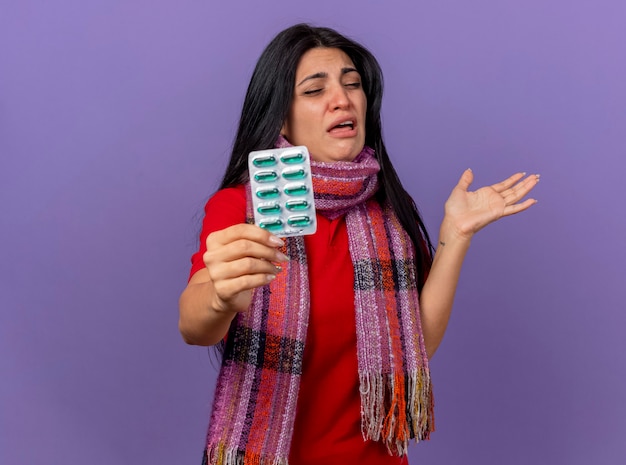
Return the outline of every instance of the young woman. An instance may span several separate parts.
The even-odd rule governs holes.
[[[438,348],[448,323],[461,266],[473,234],[494,220],[528,209],[536,200],[522,198],[538,183],[538,175],[515,174],[500,183],[471,192],[472,171],[465,171],[446,203],[436,254],[414,203],[401,184],[389,158],[381,134],[382,73],[376,60],[364,47],[330,29],[299,24],[283,31],[264,49],[251,78],[231,156],[220,190],[207,202],[199,252],[193,255],[190,280],[180,299],[180,331],[188,344],[212,345],[226,340],[203,461],[213,464],[407,464],[406,451],[410,439],[425,440],[433,429],[432,396],[428,359]],[[246,159],[251,151],[304,144],[311,154],[318,231],[313,235],[283,240],[250,223],[251,213]]]

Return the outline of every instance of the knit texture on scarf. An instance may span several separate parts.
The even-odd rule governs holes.
[[[361,426],[364,440],[382,441],[393,455],[405,455],[410,439],[427,439],[434,426],[432,388],[420,321],[416,270],[413,245],[390,206],[382,206],[372,197],[377,189],[379,165],[371,149],[366,147],[353,162],[312,163],[313,185],[317,212],[332,219],[345,213],[351,259],[354,265],[354,281],[358,364],[361,404]],[[269,285],[256,289],[249,310],[237,315],[228,336],[216,389],[207,440],[206,463],[218,465],[287,465],[293,429],[309,315],[309,292],[305,246],[303,237],[289,237],[281,251],[290,257],[290,261]],[[286,139],[280,138],[276,147],[290,146]],[[248,200],[248,218],[253,216]]]

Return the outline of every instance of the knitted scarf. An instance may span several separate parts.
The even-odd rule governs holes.
[[[311,163],[316,211],[332,219],[345,213],[351,259],[354,264],[354,280],[358,367],[361,403],[361,426],[364,440],[382,441],[393,455],[405,455],[410,439],[427,439],[434,428],[432,391],[427,357],[420,324],[414,246],[389,205],[382,206],[372,197],[377,189],[379,165],[370,148],[366,147],[353,162]],[[208,433],[204,462],[216,465],[287,465],[295,416],[309,314],[309,292],[305,246],[303,237],[289,237],[281,251],[291,258],[270,284],[255,290],[250,308],[236,317],[228,335],[217,385]],[[276,147],[286,147],[290,144],[281,136]],[[252,217],[251,202],[248,198],[248,218]]]

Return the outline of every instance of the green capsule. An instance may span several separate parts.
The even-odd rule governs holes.
[[[258,182],[260,183],[265,182],[271,182],[275,181],[278,177],[277,173],[274,171],[259,171],[254,175],[254,179]]]
[[[281,220],[278,218],[262,221],[259,224],[260,227],[267,230],[274,230],[281,229],[283,224]]]
[[[273,155],[265,155],[261,156],[258,156],[253,159],[253,165],[259,167],[267,167],[275,165],[277,162],[276,157]]]
[[[285,206],[287,210],[292,211],[300,211],[305,210],[309,208],[309,203],[305,200],[290,200],[286,202]]]
[[[305,184],[297,184],[295,185],[289,185],[284,188],[285,195],[286,194],[291,196],[304,195],[308,192],[308,190]]]
[[[280,192],[278,188],[274,187],[270,188],[258,189],[256,192],[256,196],[261,199],[271,199],[276,198],[280,196]]]
[[[305,158],[303,154],[298,152],[299,153],[287,154],[286,154],[280,157],[281,161],[286,164],[295,164],[304,162]]]
[[[288,180],[293,180],[302,179],[306,177],[306,172],[305,170],[301,168],[296,168],[298,169],[291,169],[283,171],[282,174],[283,178],[284,178]]]
[[[272,204],[260,205],[258,206],[257,211],[262,214],[264,215],[275,214],[279,213],[281,210],[280,204],[276,203],[270,203]]]
[[[309,216],[303,215],[299,215],[297,216],[293,216],[288,218],[288,225],[292,227],[305,227],[310,225],[311,224],[311,220]]]

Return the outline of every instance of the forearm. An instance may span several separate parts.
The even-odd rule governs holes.
[[[426,348],[429,357],[433,356],[444,336],[450,316],[463,261],[470,244],[470,238],[459,235],[444,220],[440,229],[439,242],[428,277],[425,283],[420,296],[420,308],[422,327]]]
[[[208,346],[213,345],[221,341],[227,333],[231,323],[237,312],[224,312],[213,309],[210,304],[212,295],[214,291],[212,283],[208,282],[190,283],[181,295],[179,302],[179,330],[185,342],[194,345]]]

